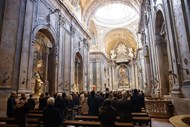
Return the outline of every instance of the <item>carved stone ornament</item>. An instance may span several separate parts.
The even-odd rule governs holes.
[[[115,51],[113,50],[110,51],[110,56],[112,60],[116,57]]]
[[[70,30],[73,36],[75,34],[76,30],[77,29],[73,26],[70,26]]]
[[[117,52],[118,54],[122,54],[126,55],[127,51],[127,47],[122,43],[120,44],[119,44],[117,48]]]
[[[59,15],[59,24],[63,26],[64,26],[65,22],[65,18],[61,15]]]

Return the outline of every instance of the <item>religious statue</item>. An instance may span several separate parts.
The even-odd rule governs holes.
[[[173,76],[170,72],[168,75],[168,78],[169,90],[171,93],[173,86],[173,81],[172,83],[173,77]]]
[[[149,58],[147,57],[149,57],[149,52],[148,45],[146,45],[145,48],[145,57]]]
[[[78,84],[74,83],[73,86],[73,91],[75,92],[79,92],[79,82]]]
[[[133,58],[134,54],[133,53],[132,48],[128,48],[129,51],[128,56],[131,58]]]
[[[35,73],[35,84],[34,93],[38,95],[40,95],[43,91],[42,90],[43,86],[43,82],[41,78],[39,73]]]
[[[112,50],[110,52],[111,59],[113,60],[116,56],[115,52],[116,51]]]
[[[80,84],[75,84],[74,89],[75,87],[75,92],[78,92],[78,85]]]

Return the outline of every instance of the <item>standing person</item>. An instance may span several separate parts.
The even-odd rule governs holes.
[[[47,105],[47,101],[49,97],[49,93],[47,92],[46,91],[44,100],[45,104],[45,108]]]
[[[132,104],[130,100],[128,99],[129,95],[126,91],[123,91],[122,94],[122,98],[119,102],[118,106],[120,119],[121,122],[132,122]]]
[[[55,101],[55,107],[58,109],[62,119],[62,122],[64,120],[64,116],[65,106],[64,100],[62,98],[62,94],[60,93],[58,93],[56,98]]]
[[[39,109],[42,110],[44,109],[46,105],[44,95],[42,92],[39,98]]]
[[[6,111],[7,117],[14,117],[15,115],[16,99],[17,95],[16,92],[12,92],[10,97],[8,98],[7,103],[7,113]]]
[[[95,96],[95,91],[91,91],[90,95],[87,101],[89,108],[89,113],[88,114],[93,116],[97,116],[99,113],[99,109],[100,105],[99,102],[99,98]]]
[[[135,90],[132,92],[134,92],[132,96],[131,95],[131,100],[133,108],[133,112],[141,112],[141,105],[142,107],[141,101],[142,103],[141,98],[139,94],[137,89],[133,89]]]
[[[69,102],[67,98],[67,95],[64,91],[62,94],[62,98],[65,106],[64,115],[64,119],[68,119],[68,112],[69,106]]]
[[[117,113],[115,108],[112,107],[111,102],[109,99],[106,99],[103,104],[101,108],[100,106],[99,112],[99,116],[98,114],[99,121],[100,121],[102,126],[105,127],[114,127],[115,125]]]
[[[26,103],[26,97],[25,93],[21,93],[21,99],[20,97],[19,101],[24,100]]]
[[[81,114],[88,114],[88,112],[89,106],[88,108],[87,100],[88,98],[86,93],[82,93],[80,96],[80,104],[82,108]]]
[[[18,126],[19,127],[26,127],[27,126],[26,117],[29,110],[28,103],[27,104],[26,100],[22,99],[21,98],[16,106],[15,111],[15,121],[17,122]]]
[[[77,93],[73,93],[73,101],[75,106],[79,106],[80,104],[79,97]]]
[[[55,99],[53,97],[49,97],[47,100],[47,106],[43,111],[43,115],[44,127],[60,127],[62,123],[63,122],[60,114],[58,109],[55,107],[54,108]]]
[[[30,98],[27,100],[29,108],[29,110],[33,110],[35,107],[35,101],[32,97],[34,96],[31,94],[30,93]]]

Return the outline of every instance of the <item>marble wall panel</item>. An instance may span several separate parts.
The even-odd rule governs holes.
[[[71,63],[71,41],[70,36],[72,36],[68,33],[66,31],[64,35],[65,39],[64,41],[65,47],[64,46],[65,50],[64,48],[65,52],[65,56],[63,57],[65,58],[64,65],[65,65],[64,69],[65,67],[64,72],[64,89],[68,89],[67,90],[71,87],[69,86],[70,84],[70,77],[71,79],[70,75],[71,71],[70,73],[71,69],[70,71]]]
[[[15,50],[17,42],[16,43],[17,37],[17,33],[19,21],[19,17],[20,1],[18,0],[17,1],[13,0],[7,0],[5,4],[5,10],[3,24],[2,29],[2,33],[0,43],[0,67],[1,71],[0,76],[0,87],[3,88],[10,88],[14,85],[13,82],[13,75],[15,55]]]
[[[176,1],[172,1],[173,6],[173,10],[175,22],[176,25],[177,39],[179,46],[180,53],[181,57],[181,67],[184,68],[190,69],[189,63],[187,64],[185,64],[185,58],[188,61],[190,61],[189,47],[188,45],[187,34],[185,34],[186,32],[184,19],[182,9],[181,0],[174,0]],[[184,79],[182,80],[189,80],[190,78],[190,74],[188,75],[185,70],[184,72],[182,69],[183,77]]]

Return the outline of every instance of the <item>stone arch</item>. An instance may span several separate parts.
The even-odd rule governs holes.
[[[41,31],[47,35],[51,42],[55,45],[56,45],[57,40],[56,42],[57,38],[55,32],[55,31],[51,26],[43,25],[38,25],[34,28],[33,33],[33,37],[34,39],[38,31]]]
[[[33,78],[32,76],[33,87],[32,89],[33,93],[38,95],[45,92],[49,92],[52,96],[56,91],[56,79],[55,75],[56,71],[56,60],[57,48],[55,42],[55,37],[51,30],[44,28],[41,25],[34,30],[34,37],[32,55],[33,60],[32,68]]]
[[[74,92],[80,92],[84,90],[83,85],[84,85],[83,82],[84,84],[83,79],[83,61],[82,56],[80,52],[76,52],[75,56],[74,57],[74,89],[73,87]]]
[[[166,36],[166,25],[164,15],[162,10],[161,9],[161,5],[159,5],[156,12],[155,23],[155,48],[157,56],[157,67],[158,77],[154,79],[156,84],[158,94],[162,97],[164,95],[168,94],[170,92],[171,86],[169,84],[169,77],[170,79],[169,72],[170,66],[169,61],[169,57],[168,53],[169,51],[168,44]]]
[[[130,47],[134,49],[135,51],[137,47],[137,42],[136,42],[134,34],[129,30],[125,28],[117,28],[115,29],[114,29],[105,34],[104,40],[102,40],[106,43],[104,43],[106,48],[106,52],[108,55],[109,56],[111,50],[117,46],[118,44],[122,42],[123,43],[128,47]]]

